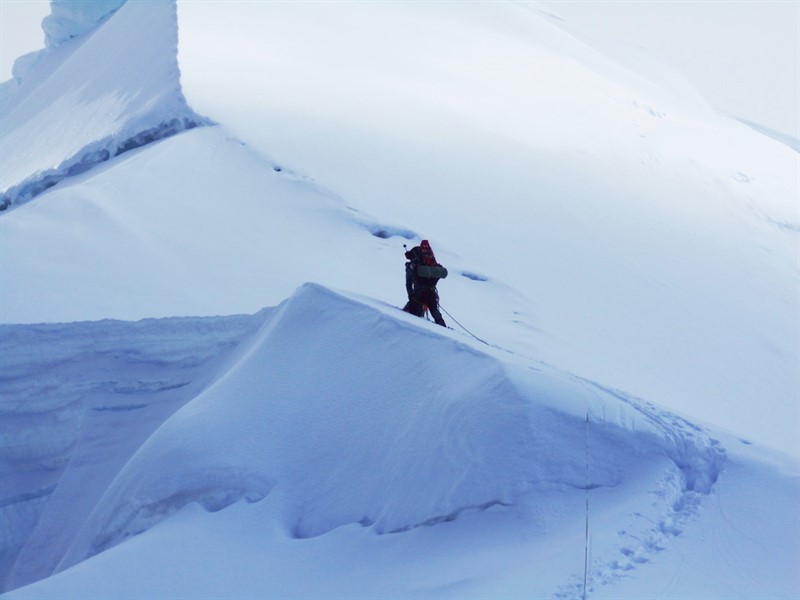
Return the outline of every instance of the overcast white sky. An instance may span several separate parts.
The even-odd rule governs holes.
[[[540,3],[567,19],[564,28],[580,37],[598,36],[646,48],[665,62],[680,69],[714,107],[725,112],[800,138],[800,0],[663,0],[659,1],[629,0],[549,0]]]
[[[716,108],[800,138],[800,0],[552,0],[541,3],[568,19],[564,27],[575,33],[584,33],[645,47],[669,63],[679,68]],[[44,47],[44,37],[40,25],[42,18],[50,12],[47,0],[0,0],[0,82],[9,79],[14,60],[21,55]]]
[[[41,28],[41,20],[50,12],[49,1],[45,0],[0,0],[0,81],[5,81],[11,78],[11,70],[15,59],[24,54],[40,49],[44,47],[44,34]]]

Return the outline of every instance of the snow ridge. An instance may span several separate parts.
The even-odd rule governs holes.
[[[177,57],[178,41],[177,9],[174,2],[153,3],[79,2],[66,4],[54,3],[52,15],[44,20],[43,25],[48,34],[48,47],[19,81],[19,86],[3,106],[0,148],[4,159],[0,183],[0,210],[25,203],[65,178],[80,174],[115,156],[185,130],[213,123],[189,108],[181,90]]]
[[[800,138],[781,132],[744,118],[738,117],[731,117],[754,130],[767,136],[791,148],[796,152],[800,153]]]
[[[116,156],[198,126],[211,125],[209,120],[198,118],[185,118],[161,122],[156,126],[139,132],[128,138],[118,142],[112,137],[94,142],[84,149],[82,154],[71,157],[54,169],[39,173],[0,194],[0,211],[4,211],[13,205],[22,205],[63,180],[83,173]]]
[[[300,288],[229,361],[230,369],[156,430],[119,473],[78,534],[57,569],[62,570],[146,530],[192,502],[214,512],[240,500],[254,502],[269,497],[278,507],[282,529],[293,539],[315,538],[346,524],[359,524],[379,534],[396,534],[455,520],[477,511],[508,510],[525,503],[534,504],[554,487],[572,495],[585,491],[584,416],[588,409],[594,423],[590,489],[614,489],[640,468],[655,475],[654,487],[663,487],[660,520],[668,524],[680,503],[709,494],[724,460],[724,453],[701,429],[666,412],[542,366],[535,368],[508,362],[508,353],[475,347],[465,337],[439,329],[379,303],[308,284]]]

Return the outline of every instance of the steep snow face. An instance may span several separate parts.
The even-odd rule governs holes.
[[[3,359],[0,406],[0,514],[3,534],[0,543],[0,589],[11,589],[50,575],[65,553],[81,525],[125,462],[164,420],[209,384],[227,354],[266,317],[262,315],[205,319],[180,318],[132,323],[113,321],[42,326],[4,326],[0,331],[0,349]]]
[[[3,102],[0,132],[0,148],[3,158],[0,186],[0,202],[3,208],[29,200],[62,179],[82,172],[119,153],[205,122],[188,108],[181,92],[176,58],[177,46],[176,6],[171,2],[146,3],[98,2],[55,2],[51,16],[43,20],[48,46],[42,53],[23,59],[20,68],[29,65],[18,75],[17,90],[4,89],[11,97]]]

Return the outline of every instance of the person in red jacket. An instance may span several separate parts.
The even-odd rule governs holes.
[[[436,323],[442,326],[447,327],[439,309],[439,298],[436,286],[439,279],[447,276],[447,270],[437,262],[428,240],[422,240],[420,244],[405,252],[405,257],[409,260],[406,264],[406,289],[408,296],[408,301],[403,310],[420,317],[424,316],[426,310],[428,310]]]

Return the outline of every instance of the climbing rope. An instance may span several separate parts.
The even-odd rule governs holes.
[[[439,308],[454,322],[458,325],[467,333],[475,339],[480,342],[488,346],[492,346],[487,342],[480,338],[466,328],[447,311],[439,303]]]
[[[585,491],[585,541],[584,564],[583,591],[582,596],[582,600],[586,600],[587,596],[588,563],[589,561],[589,492],[590,486],[589,481],[589,414],[588,410],[586,414],[585,429],[586,443],[585,452],[586,468]]]

